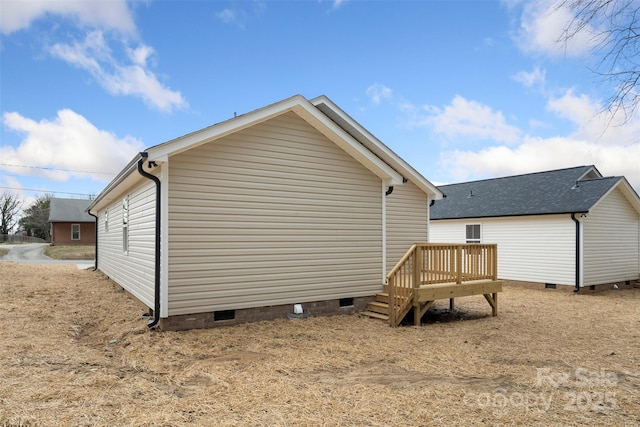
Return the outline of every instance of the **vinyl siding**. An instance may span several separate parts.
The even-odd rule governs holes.
[[[428,204],[427,195],[410,182],[408,182],[401,186],[395,186],[393,192],[386,198],[387,208],[387,220],[386,224],[387,236],[387,253],[386,272],[390,271],[407,251],[413,243],[428,241]]]
[[[292,112],[253,127],[171,157],[169,179],[169,315],[174,315],[372,295],[380,289],[382,262],[382,217],[381,180]]]
[[[640,219],[638,214],[626,199],[620,190],[616,189],[606,196],[589,214],[584,220],[584,282],[585,286],[637,279],[640,271],[639,258],[640,236]]]
[[[121,196],[118,201],[108,206],[109,229],[105,231],[105,210],[98,212],[98,266],[100,270],[150,308],[154,306],[154,265],[155,243],[155,187],[153,182],[146,180],[143,184],[135,188],[130,192]],[[123,253],[123,218],[122,199],[129,194],[129,250],[127,254]]]
[[[568,215],[549,215],[524,217],[457,220],[439,220],[430,222],[430,242],[465,243],[465,224],[481,224],[482,243],[498,243],[498,274],[501,279],[568,285],[575,285],[575,224]]]

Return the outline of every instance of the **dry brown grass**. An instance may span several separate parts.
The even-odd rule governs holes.
[[[48,246],[44,248],[43,253],[50,258],[60,260],[91,260],[95,258],[95,245],[56,245],[54,246]]]
[[[448,313],[443,301],[427,314],[426,325],[418,328],[407,326],[393,329],[379,321],[352,316],[264,322],[206,330],[179,332],[149,332],[141,315],[146,310],[128,294],[115,292],[117,288],[100,273],[78,270],[71,266],[41,266],[0,262],[0,425],[180,426],[185,425],[295,426],[516,425],[600,425],[633,426],[640,424],[640,289],[612,291],[588,295],[507,287],[500,297],[500,315],[494,319],[482,296],[458,299],[456,312]]]
[[[10,250],[11,249],[3,248],[0,247],[0,257],[2,257],[7,254]]]

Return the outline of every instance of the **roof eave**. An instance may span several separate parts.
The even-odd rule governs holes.
[[[308,101],[313,105],[317,106],[321,104],[325,104],[341,117],[345,121],[355,128],[374,145],[395,162],[400,170],[399,173],[405,178],[412,182],[428,195],[432,196],[432,199],[439,200],[443,198],[443,193],[434,185],[418,172],[410,165],[388,147],[352,118],[325,95],[321,95]]]
[[[296,95],[292,97],[189,134],[184,136],[147,149],[150,160],[163,159],[207,143],[214,141],[288,112],[293,112],[304,119],[320,132],[330,139],[389,185],[397,185],[402,183],[402,176],[391,167],[375,156],[363,147],[346,132],[330,120],[301,95]]]
[[[125,167],[102,191],[91,203],[86,210],[86,212],[91,212],[98,208],[98,209],[108,201],[108,195],[119,186],[126,181],[137,181],[143,177],[132,175],[134,171],[137,172],[137,164],[139,160],[143,158],[142,153],[138,153]]]
[[[467,216],[435,218],[431,217],[430,218],[431,221],[449,220],[458,220],[496,218],[522,217],[529,216],[542,216],[559,215],[582,214],[588,214],[590,210],[579,210],[575,211],[550,212],[546,213],[526,213],[516,214],[494,215]]]

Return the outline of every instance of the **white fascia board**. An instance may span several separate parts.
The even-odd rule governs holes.
[[[629,202],[640,216],[640,197],[625,177],[623,176],[619,184],[621,190],[626,197]]]
[[[131,181],[132,172],[137,170],[137,163],[142,157],[139,152],[127,165],[102,191],[92,202],[87,209],[87,212],[97,213],[100,209],[103,206],[111,201],[111,197],[109,195],[113,190],[124,182],[128,182]]]
[[[294,96],[270,105],[233,118],[183,136],[152,147],[147,150],[150,160],[175,155],[193,148],[221,138],[227,135],[234,133],[262,122],[291,110],[294,106],[307,101],[300,95]]]
[[[356,129],[387,156],[394,160],[402,170],[400,172],[406,178],[417,186],[423,191],[429,195],[434,196],[435,201],[443,198],[443,193],[434,185],[424,177],[403,159],[356,121],[347,114],[327,97],[323,95],[309,101],[315,106],[324,103],[340,116],[353,127]]]
[[[620,189],[624,196],[638,214],[640,215],[640,198],[633,188],[629,183],[625,177],[621,177],[616,184],[611,186],[611,188],[589,209],[592,210],[598,205],[612,192],[616,189]]]
[[[603,177],[602,175],[595,166],[591,165],[589,169],[578,178],[577,181],[583,180],[587,176],[592,172],[594,172],[597,176],[598,177],[602,178]]]
[[[290,98],[192,133],[153,147],[147,150],[149,154],[149,160],[162,159],[185,151],[218,139],[291,111],[296,113],[311,125],[326,136],[389,185],[400,185],[402,181],[402,176],[355,140],[341,128],[330,120],[301,95],[297,95]]]
[[[139,174],[137,167],[138,161],[143,158],[140,152],[129,163],[105,188],[87,208],[87,212],[96,213],[116,200],[127,190],[146,178]],[[146,159],[144,168],[148,173],[152,173],[158,168],[149,168]],[[162,165],[162,161],[156,159],[155,161],[158,166]]]
[[[377,176],[382,179],[386,186],[402,185],[403,181],[403,177],[390,166],[384,162],[373,153],[357,141],[343,129],[307,101],[292,109],[293,111],[346,152]]]

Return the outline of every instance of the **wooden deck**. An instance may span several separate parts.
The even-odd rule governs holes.
[[[475,295],[483,295],[491,307],[493,316],[497,316],[498,304],[498,293],[502,291],[502,282],[497,279],[497,246],[477,244],[422,244],[414,244],[387,276],[385,291],[376,295],[376,300],[368,305],[368,309],[362,314],[389,321],[391,326],[397,326],[412,308],[414,313],[414,323],[420,326],[420,320],[436,300],[450,299],[450,309],[454,308],[456,298]]]

